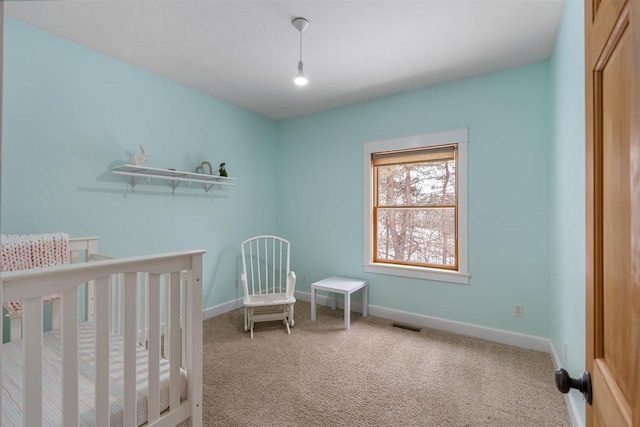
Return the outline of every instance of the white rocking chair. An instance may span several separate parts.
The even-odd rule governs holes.
[[[296,301],[294,295],[296,280],[296,274],[290,270],[290,242],[277,236],[262,235],[251,238],[241,244],[242,253],[243,271],[242,276],[244,315],[244,332],[251,331],[251,336],[253,340],[254,322],[282,320],[290,334],[290,327],[294,327],[294,305]]]

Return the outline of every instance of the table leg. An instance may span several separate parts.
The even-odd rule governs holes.
[[[367,317],[368,315],[368,294],[367,285],[365,284],[363,288],[362,297],[362,311],[363,317]]]
[[[313,287],[311,287],[311,321],[316,321],[316,289]]]
[[[345,329],[348,330],[350,329],[350,300],[351,294],[347,292],[344,296],[344,307],[345,325]]]

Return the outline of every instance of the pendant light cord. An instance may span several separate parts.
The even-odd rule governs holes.
[[[300,59],[298,60],[302,61],[302,31],[300,31]]]

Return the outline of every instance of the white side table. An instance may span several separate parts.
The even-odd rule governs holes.
[[[333,293],[332,298],[332,309],[336,310],[336,293],[344,294],[344,321],[346,330],[350,330],[350,322],[351,294],[362,289],[362,314],[365,318],[368,314],[367,281],[333,276],[326,279],[311,284],[311,320],[316,322],[316,291],[321,290]]]

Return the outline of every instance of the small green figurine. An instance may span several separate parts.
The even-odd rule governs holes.
[[[225,168],[226,163],[224,162],[223,161],[220,165],[219,169],[219,173],[221,177],[226,177],[228,176],[227,172]]]

